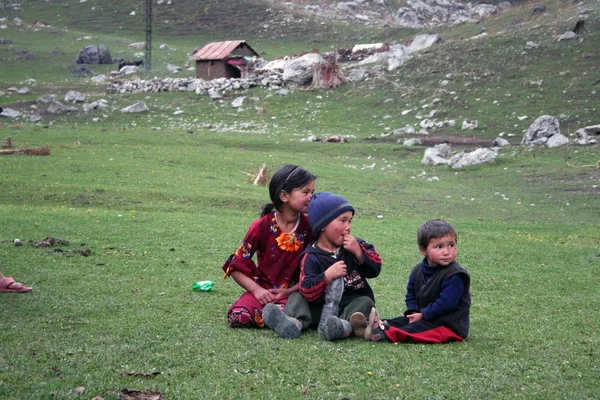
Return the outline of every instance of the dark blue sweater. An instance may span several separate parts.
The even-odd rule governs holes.
[[[413,274],[411,274],[407,285],[406,302],[407,310],[406,315],[416,312],[422,312],[424,321],[432,321],[448,313],[456,307],[465,289],[465,283],[460,274],[453,275],[443,281],[439,297],[435,302],[431,303],[423,309],[420,309],[417,298],[417,294],[415,290],[414,279]],[[430,278],[438,271],[440,267],[430,267],[426,258],[423,259],[423,274],[426,282]]]

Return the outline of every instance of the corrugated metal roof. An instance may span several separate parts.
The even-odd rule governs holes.
[[[232,52],[240,45],[246,42],[243,40],[236,40],[232,41],[216,42],[209,43],[196,52],[190,59],[193,60],[221,60],[231,55]]]

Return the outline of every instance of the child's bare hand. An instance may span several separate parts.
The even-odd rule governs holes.
[[[422,313],[412,313],[414,314],[409,314],[407,317],[409,321],[409,323],[411,323],[419,321],[423,319],[423,317]]]
[[[348,251],[355,255],[359,253],[363,253],[358,242],[354,236],[350,235],[345,235],[343,241],[343,247]]]
[[[361,265],[364,260],[363,252],[357,240],[354,236],[350,235],[345,235],[343,241],[343,247],[353,255]]]
[[[289,289],[279,288],[281,289],[269,289],[270,292],[275,295],[274,302],[277,302],[288,297],[290,293]]]
[[[338,261],[332,265],[326,270],[325,275],[328,282],[330,282],[335,279],[340,277],[344,277],[347,273],[347,267],[344,261]]]
[[[259,287],[259,288],[253,291],[253,294],[262,306],[263,305],[274,301],[277,295],[273,293],[269,290]]]

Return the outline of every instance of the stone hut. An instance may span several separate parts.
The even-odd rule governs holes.
[[[249,64],[252,60],[261,57],[243,40],[232,40],[234,41],[213,42],[207,44],[191,56],[190,61],[195,62],[196,66],[196,78],[200,78],[206,80],[210,80],[218,78],[241,78],[243,74],[244,67]]]

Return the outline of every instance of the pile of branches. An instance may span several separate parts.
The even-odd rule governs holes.
[[[337,62],[335,54],[330,54],[325,56],[325,62],[313,66],[313,79],[311,88],[319,88],[328,89],[335,88],[346,82],[346,79],[341,70],[338,62]]]

